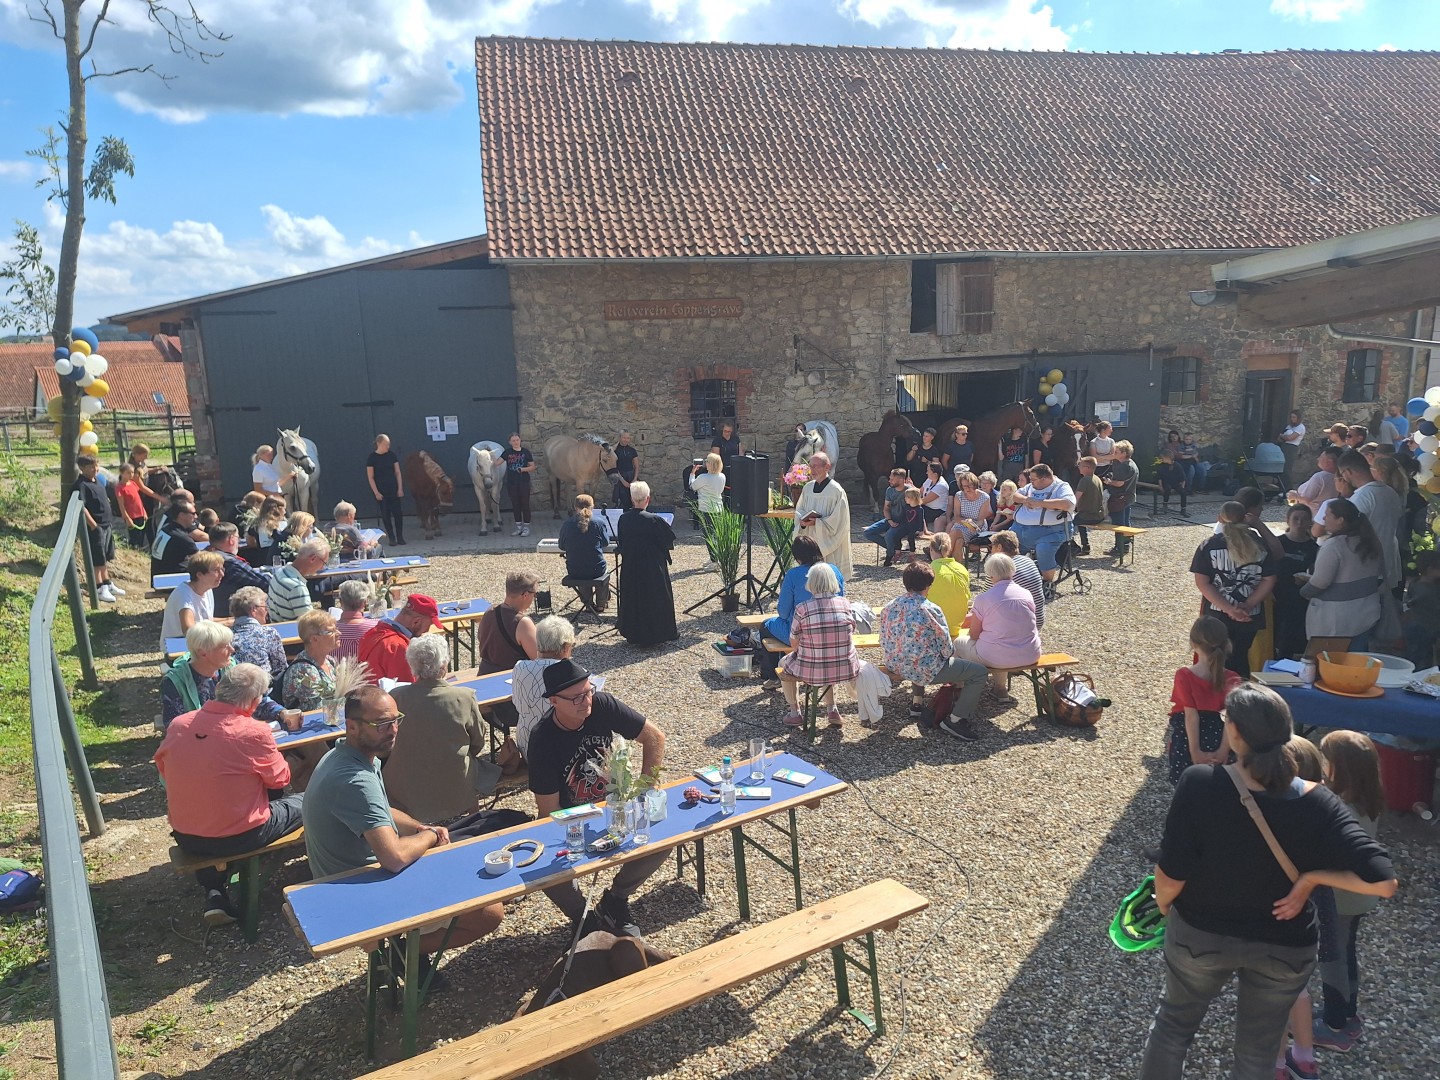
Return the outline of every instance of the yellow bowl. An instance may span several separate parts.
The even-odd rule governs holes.
[[[1363,653],[1340,653],[1320,652],[1318,658],[1320,681],[1330,688],[1345,693],[1361,693],[1375,685],[1384,665],[1373,657]]]

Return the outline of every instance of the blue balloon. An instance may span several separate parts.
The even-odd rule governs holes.
[[[70,355],[69,349],[62,347],[57,347],[54,351],[53,357],[55,360],[68,359]]]
[[[1421,435],[1431,436],[1435,435],[1439,429],[1434,422],[1422,420],[1417,426],[1417,430]]]
[[[73,382],[77,382],[86,375],[86,370],[83,363],[75,365],[70,373],[67,377]]]
[[[1412,417],[1421,416],[1429,407],[1429,403],[1422,397],[1416,397],[1411,399],[1407,402],[1406,409],[1407,414]]]
[[[73,327],[70,335],[72,339],[84,340],[90,347],[92,351],[99,348],[99,339],[90,329],[83,327]]]

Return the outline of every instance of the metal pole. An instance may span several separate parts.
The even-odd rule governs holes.
[[[76,650],[81,662],[84,688],[94,690],[99,688],[85,611],[73,557],[68,561],[65,579],[65,589],[76,640]],[[92,585],[92,603],[94,603],[94,594]]]
[[[177,453],[175,433],[174,414],[173,406],[167,402],[166,407],[167,425],[171,455],[170,460],[172,465],[177,464]]]
[[[85,817],[89,834],[93,838],[102,835],[106,827],[102,811],[86,761],[80,736],[57,655],[52,649],[51,656],[57,706],[57,717],[65,754]]]
[[[79,541],[86,573],[86,581],[90,605],[92,610],[99,610],[99,603],[96,582],[96,575],[92,552],[90,546],[87,528],[86,534],[82,535]],[[78,588],[74,594],[78,597]],[[73,566],[73,553],[71,559]]]
[[[4,450],[7,454],[11,452],[11,441],[8,421],[0,421],[0,429],[3,429]]]

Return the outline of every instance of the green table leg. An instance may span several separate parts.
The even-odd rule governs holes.
[[[697,877],[697,892],[703,897],[706,892],[706,875],[704,837],[699,837],[694,840],[694,854],[687,857],[686,852],[689,845],[682,844],[676,848],[677,878],[682,877],[685,867],[694,865]]]
[[[256,855],[243,861],[240,865],[239,873],[242,935],[247,943],[255,943],[258,939],[260,876],[260,857]]]
[[[741,827],[737,826],[732,831],[736,869],[736,883],[739,902],[739,913],[741,921],[749,921],[751,917],[745,857],[745,838]]]
[[[377,998],[379,990],[385,944],[382,940],[379,949],[373,950],[368,954],[365,1049],[366,1058],[372,1062],[375,1058]]]
[[[866,962],[862,962],[847,953],[843,945],[833,947],[832,952],[837,988],[837,997],[840,1007],[850,1015],[861,1021],[872,1034],[878,1036],[883,1035],[885,1031],[882,1009],[874,936],[873,932],[865,935]],[[852,965],[868,975],[871,984],[873,1016],[853,1006],[849,990],[847,965]]]
[[[791,854],[791,864],[790,869],[794,882],[795,910],[799,912],[803,908],[802,885],[802,878],[800,868],[800,856],[798,838],[798,821],[796,808],[790,807],[788,811]]]
[[[420,961],[420,935],[417,929],[405,934],[405,962],[403,1004],[402,1057],[409,1058],[416,1053],[418,1034],[418,1012],[422,998],[419,975]]]

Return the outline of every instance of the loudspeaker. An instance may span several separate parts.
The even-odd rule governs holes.
[[[769,509],[769,459],[767,455],[748,454],[741,457],[732,458],[730,464],[730,507],[734,512],[751,516],[767,513]]]

